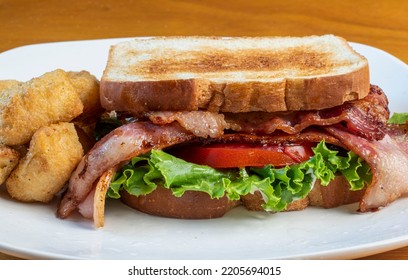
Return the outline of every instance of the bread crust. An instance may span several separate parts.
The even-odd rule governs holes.
[[[203,219],[218,218],[223,216],[231,209],[242,204],[247,209],[251,211],[264,211],[261,204],[264,204],[263,198],[259,192],[242,196],[240,201],[232,201],[225,197],[218,199],[211,199],[208,194],[196,191],[188,191],[181,197],[175,197],[170,190],[159,186],[156,190],[147,195],[137,197],[129,194],[125,191],[121,191],[121,200],[130,207],[151,215],[165,217],[185,219]],[[357,202],[361,199],[365,190],[355,191],[351,191],[348,183],[343,176],[336,176],[334,180],[327,186],[322,186],[318,180],[316,182],[312,190],[306,198],[294,201],[288,205],[285,211],[299,211],[311,206],[326,208],[332,208]]]
[[[209,195],[203,192],[191,191],[187,191],[179,198],[174,196],[170,190],[160,186],[150,194],[136,197],[125,191],[121,191],[121,200],[130,207],[151,215],[174,218],[187,219],[208,219],[221,217],[231,209],[240,204],[240,201],[232,201],[225,197],[218,199],[211,199]]]
[[[285,94],[285,101],[288,110],[294,111],[303,110],[319,110],[340,105],[347,101],[358,100],[367,96],[370,90],[368,63],[366,66],[352,72],[340,75],[321,77],[317,77],[309,79],[304,79],[300,78],[287,80]]]
[[[101,103],[102,107],[108,110],[125,111],[136,113],[136,114],[148,111],[164,111],[168,110],[187,111],[194,111],[198,110],[198,97],[199,93],[197,89],[197,81],[193,80],[170,80],[157,82],[153,81],[135,82],[127,81],[129,82],[101,81],[100,87]]]
[[[347,181],[343,176],[336,176],[329,184],[328,186],[322,186],[319,180],[316,180],[315,185],[308,195],[308,196],[302,199],[296,200],[289,204],[285,211],[297,211],[305,209],[309,206],[313,206],[325,208],[332,208],[357,202],[364,196],[365,189],[354,191],[350,190],[350,186]],[[248,210],[255,211],[264,211],[262,207],[263,201],[261,194],[258,191],[253,194],[249,194],[242,197],[241,199],[244,205]]]
[[[101,81],[101,106],[108,110],[128,111],[137,115],[147,111],[195,111],[201,109],[216,112],[222,112],[241,113],[258,111],[263,112],[271,112],[303,110],[320,110],[340,105],[347,101],[362,99],[369,93],[369,71],[368,65],[356,71],[341,75],[321,77],[316,77],[308,79],[302,78],[282,80],[277,82],[245,82],[215,83],[210,81],[190,79],[186,80],[178,80],[131,82]]]
[[[333,181],[332,180],[328,186],[322,186],[319,181],[317,181],[312,191],[308,194],[309,201],[309,205],[313,206],[317,206],[325,208],[331,208],[358,202],[361,200],[365,192],[365,189],[354,191],[350,190],[349,184],[343,176],[336,176]]]

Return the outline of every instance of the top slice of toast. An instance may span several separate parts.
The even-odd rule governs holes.
[[[323,109],[339,105],[347,101],[363,98],[369,91],[369,70],[367,60],[352,49],[345,39],[333,35],[296,37],[164,37],[141,38],[111,46],[107,65],[101,80],[101,105],[108,110],[129,111],[136,113],[161,110],[205,110],[225,112],[243,112],[260,111],[269,112],[295,110]]]

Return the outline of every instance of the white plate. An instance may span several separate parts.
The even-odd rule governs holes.
[[[401,199],[377,213],[357,214],[355,204],[328,210],[311,208],[299,212],[281,213],[275,215],[249,212],[241,208],[234,209],[223,218],[211,220],[183,220],[169,219],[150,216],[134,211],[116,201],[109,201],[106,210],[106,226],[102,229],[96,230],[90,222],[77,216],[62,220],[55,218],[56,205],[28,204],[19,203],[11,200],[2,186],[0,193],[0,251],[23,258],[52,259],[268,259],[319,258],[340,259],[361,257],[408,245],[408,198]],[[110,45],[129,38],[119,39],[83,41],[43,44],[20,47],[0,54],[0,79],[11,79],[26,80],[57,68],[68,70],[87,70],[100,78],[105,65]],[[371,69],[371,83],[380,85],[388,95],[392,111],[403,112],[408,110],[408,66],[389,54],[375,48],[359,44],[353,44],[356,50],[368,58]]]

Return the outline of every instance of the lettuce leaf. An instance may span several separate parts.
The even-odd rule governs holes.
[[[388,121],[389,124],[405,124],[408,120],[408,113],[394,113]]]
[[[339,152],[328,148],[323,140],[313,149],[314,155],[311,159],[300,164],[278,168],[269,165],[262,168],[248,168],[219,170],[206,166],[190,163],[159,150],[153,150],[149,153],[134,158],[117,173],[108,190],[108,196],[112,198],[119,198],[122,189],[136,196],[148,194],[153,191],[160,185],[171,190],[175,196],[179,197],[183,195],[185,191],[201,191],[209,194],[211,198],[216,199],[226,196],[231,200],[239,200],[241,196],[259,191],[264,199],[263,208],[267,211],[283,211],[289,203],[307,196],[314,185],[316,179],[320,180],[322,185],[326,186],[335,178],[336,174],[343,174],[349,183],[351,190],[360,190],[371,182],[372,175],[369,165],[351,151],[344,156],[338,155]]]

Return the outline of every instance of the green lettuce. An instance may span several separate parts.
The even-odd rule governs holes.
[[[120,198],[120,191],[125,190],[135,196],[150,194],[159,185],[171,190],[176,197],[182,196],[185,191],[199,191],[207,193],[211,198],[215,199],[226,196],[231,200],[239,200],[241,196],[259,191],[264,199],[263,208],[267,211],[283,211],[289,203],[295,200],[304,198],[308,195],[317,179],[326,187],[338,174],[344,175],[350,185],[351,190],[360,190],[371,182],[372,175],[368,164],[351,151],[343,156],[337,151],[329,149],[323,140],[313,150],[314,154],[308,161],[295,165],[278,168],[269,165],[262,168],[242,168],[222,170],[187,162],[160,150],[153,150],[146,154],[134,158],[117,173],[108,190],[108,196],[112,198]]]
[[[393,124],[405,124],[408,120],[408,113],[394,113],[388,121],[388,123]]]

